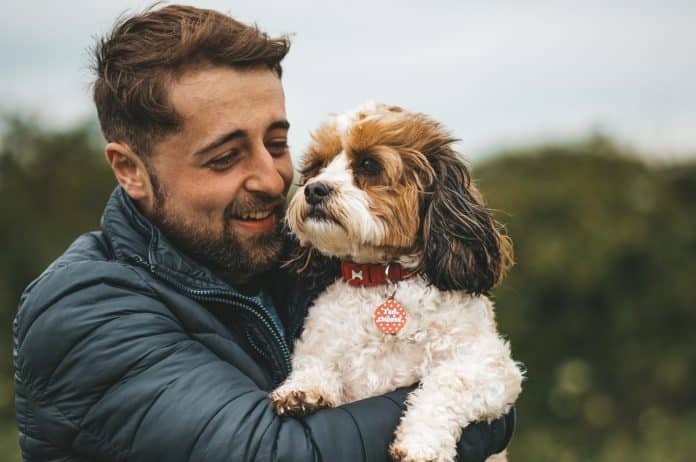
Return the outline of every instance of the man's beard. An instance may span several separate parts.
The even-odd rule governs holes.
[[[166,213],[167,194],[155,176],[151,174],[155,202],[153,222],[176,248],[203,265],[228,282],[237,283],[245,283],[252,277],[269,270],[277,264],[283,247],[282,228],[285,212],[285,198],[256,192],[250,200],[244,202],[234,201],[225,208],[223,215],[223,229],[221,234],[217,235],[204,225],[199,227],[186,218]],[[230,221],[246,212],[269,208],[274,205],[273,213],[275,217],[273,229],[242,239],[234,233]]]

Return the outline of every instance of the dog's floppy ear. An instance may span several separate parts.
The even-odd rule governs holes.
[[[443,290],[463,290],[475,294],[486,294],[503,276],[513,261],[512,245],[510,239],[503,233],[500,225],[493,219],[472,182],[467,168],[450,145],[451,139],[426,154],[435,175],[432,182],[424,195],[421,234],[424,256],[421,269],[435,286]]]

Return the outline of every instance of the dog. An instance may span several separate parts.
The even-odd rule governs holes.
[[[473,421],[492,420],[507,412],[521,391],[523,372],[511,356],[510,346],[498,333],[489,290],[503,277],[513,260],[511,241],[488,211],[466,168],[453,147],[455,141],[440,123],[425,115],[382,104],[370,103],[331,119],[316,130],[302,164],[303,181],[288,207],[287,222],[299,245],[293,262],[303,271],[339,279],[328,286],[309,309],[303,333],[295,344],[291,375],[270,395],[278,415],[301,415],[378,395],[420,382],[405,400],[407,405],[389,450],[392,459],[402,461],[454,461],[461,430]],[[488,459],[504,462],[505,452]]]

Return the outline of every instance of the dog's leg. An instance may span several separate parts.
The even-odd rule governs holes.
[[[408,396],[407,409],[396,432],[396,438],[390,449],[390,453],[395,460],[412,462],[435,461],[440,462],[453,461],[456,455],[456,447],[462,428],[474,421],[493,419],[503,414],[515,400],[521,389],[522,374],[510,356],[509,346],[495,335],[470,343],[469,351],[457,351],[445,361],[439,362],[421,381],[421,386]]]
[[[334,407],[342,404],[342,384],[336,365],[339,359],[346,349],[344,327],[346,323],[341,317],[345,314],[340,310],[335,308],[337,304],[326,304],[312,307],[305,323],[305,327],[300,340],[296,343],[292,359],[292,372],[283,384],[271,393],[271,399],[279,415],[287,414],[298,415],[309,414],[322,407]]]
[[[304,355],[300,352],[296,352],[293,358],[293,371],[283,384],[271,393],[270,397],[279,415],[288,415],[299,416],[310,414],[323,407],[334,407],[340,404],[341,390],[341,384],[336,371],[332,368],[330,359],[321,357]]]

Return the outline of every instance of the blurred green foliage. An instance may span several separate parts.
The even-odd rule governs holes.
[[[650,167],[602,136],[594,136],[580,143],[504,152],[475,167],[475,177],[490,207],[507,212],[497,214],[513,238],[518,263],[495,293],[501,330],[509,335],[515,357],[525,363],[529,374],[519,406],[520,424],[511,452],[513,461],[607,462],[692,461],[696,450],[696,367],[696,345],[690,332],[696,322],[696,163]]]
[[[578,143],[501,152],[474,166],[474,176],[487,201],[507,227],[515,244],[517,264],[495,293],[501,330],[509,336],[515,357],[526,364],[528,376],[519,405],[519,424],[510,451],[514,462],[684,462],[694,460],[696,426],[696,344],[690,336],[696,316],[696,163],[650,166],[604,137],[595,136]],[[5,327],[0,336],[0,460],[20,461],[13,411],[10,326],[21,291],[82,232],[97,228],[100,214],[115,181],[102,156],[103,143],[92,123],[56,133],[17,118],[7,119],[0,141],[0,201],[4,219],[0,232],[0,320]]]

